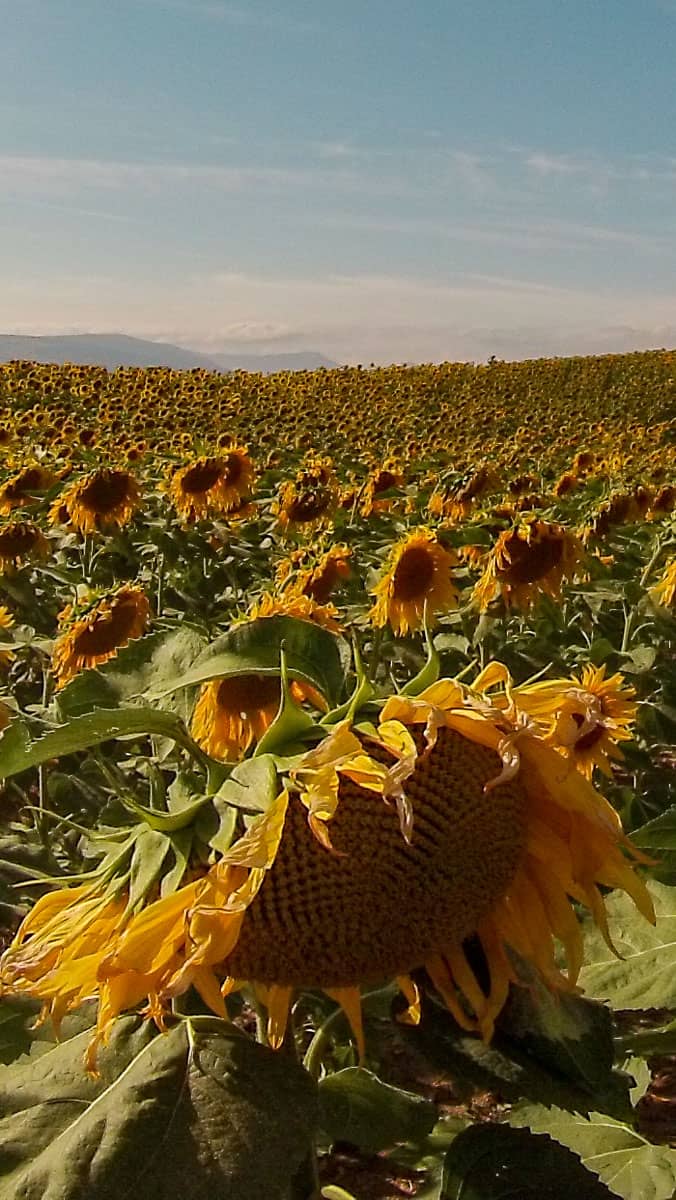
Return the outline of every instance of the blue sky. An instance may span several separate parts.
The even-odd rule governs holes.
[[[3,267],[0,332],[116,331],[227,351],[317,349],[338,361],[410,361],[606,351],[676,343],[676,0],[240,0],[0,0],[0,251]]]

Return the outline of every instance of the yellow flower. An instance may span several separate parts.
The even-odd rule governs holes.
[[[39,528],[31,522],[10,521],[0,525],[0,571],[11,570],[32,558],[45,558],[49,552],[49,544]]]
[[[385,493],[395,491],[402,487],[404,480],[404,475],[401,469],[392,459],[373,471],[367,480],[361,492],[360,512],[363,517],[367,517],[374,513],[387,512],[396,502],[396,497],[383,495]]]
[[[388,559],[383,576],[373,590],[376,601],[370,613],[371,622],[378,628],[389,623],[396,634],[402,635],[422,628],[426,609],[431,622],[435,613],[447,611],[456,605],[457,592],[451,576],[451,570],[457,563],[456,557],[441,545],[431,530],[420,528],[410,533],[394,547]]]
[[[493,600],[501,597],[506,607],[516,607],[527,611],[542,594],[558,599],[564,580],[574,576],[583,559],[583,548],[578,539],[561,525],[538,520],[534,520],[518,527],[503,531],[488,556],[483,573],[472,594],[483,612]]]
[[[274,720],[280,707],[282,693],[280,677],[249,673],[228,678],[210,680],[202,686],[191,720],[191,732],[196,742],[211,756],[222,761],[237,761],[261,738]],[[315,689],[299,681],[293,681],[290,686],[291,695],[298,704],[308,701],[323,712],[327,705]]]
[[[10,513],[16,508],[24,507],[35,502],[35,493],[41,493],[50,488],[55,481],[55,475],[51,470],[39,465],[33,465],[25,468],[6,481],[0,489],[0,514],[5,515]]]
[[[351,548],[344,544],[336,544],[323,554],[313,566],[304,566],[294,574],[295,562],[287,560],[281,565],[277,578],[281,582],[285,582],[286,592],[306,596],[319,605],[326,605],[334,589],[351,575],[350,559],[352,554]]]
[[[676,558],[673,558],[667,565],[661,578],[655,586],[650,589],[650,594],[656,603],[668,607],[673,606],[676,599]]]
[[[331,462],[320,460],[312,463],[297,473],[295,480],[289,481],[282,485],[279,495],[271,508],[276,515],[278,528],[284,533],[296,528],[305,533],[311,532],[331,518],[337,502],[337,485]]]
[[[332,603],[320,604],[307,595],[287,594],[277,596],[272,593],[263,593],[259,599],[251,606],[244,620],[248,622],[261,618],[280,615],[293,617],[311,622],[335,633],[341,632],[342,627],[338,619],[340,614]]]
[[[591,779],[595,765],[605,774],[611,776],[611,759],[622,759],[622,753],[616,743],[632,739],[631,727],[636,715],[635,688],[624,685],[624,679],[620,672],[605,678],[605,667],[584,666],[581,678],[544,680],[511,688],[511,696],[518,709],[527,714],[541,730],[547,742],[569,759],[586,778]]]
[[[253,463],[245,446],[232,446],[226,451],[214,457],[201,457],[188,466],[175,471],[167,487],[177,511],[188,520],[202,519],[210,515],[226,514],[239,508],[250,490],[254,475]]]
[[[0,637],[6,631],[12,629],[15,623],[13,616],[5,606],[0,606]],[[14,657],[14,653],[10,650],[0,650],[0,668],[6,667]]]
[[[114,657],[117,651],[144,633],[149,622],[150,608],[144,592],[135,585],[125,584],[82,610],[70,605],[59,615],[66,628],[57,638],[53,650],[52,665],[58,689],[62,687],[74,676],[82,670],[94,667]]]
[[[519,957],[538,970],[552,989],[574,991],[584,952],[574,903],[587,907],[610,942],[601,888],[625,889],[648,920],[655,920],[650,898],[631,861],[641,858],[623,834],[617,813],[571,763],[566,763],[534,729],[485,697],[492,678],[508,679],[506,669],[495,663],[472,690],[453,680],[440,680],[415,699],[399,695],[388,699],[371,734],[343,722],[312,750],[296,759],[276,800],[210,869],[173,894],[152,902],[121,924],[121,903],[77,889],[42,898],[2,958],[0,975],[6,992],[37,996],[57,1016],[89,997],[99,998],[96,1042],[107,1037],[117,1014],[146,1002],[145,1012],[163,1026],[172,998],[194,985],[213,1012],[225,1016],[224,997],[248,980],[267,1007],[270,1044],[281,1045],[292,999],[298,989],[321,989],[343,1005],[363,1054],[359,988],[395,978],[410,1001],[409,1019],[416,1019],[420,1001],[410,973],[424,968],[458,1023],[489,1040],[512,983],[519,983],[515,961]],[[467,938],[483,948],[486,976],[479,980],[464,949]],[[557,944],[564,950],[566,967],[560,967]]]
[[[55,523],[70,524],[83,535],[100,530],[115,530],[127,525],[139,503],[140,496],[138,483],[130,472],[119,469],[102,468],[92,472],[71,484],[54,502],[50,510],[50,519]]]

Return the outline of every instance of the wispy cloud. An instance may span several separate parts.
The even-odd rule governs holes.
[[[276,31],[285,31],[290,33],[303,34],[315,32],[319,27],[317,22],[297,19],[286,14],[258,8],[240,6],[214,0],[140,0],[141,4],[146,7],[162,9],[188,15],[192,18],[220,22],[237,28]]]

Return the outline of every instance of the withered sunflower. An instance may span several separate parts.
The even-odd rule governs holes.
[[[8,521],[0,525],[0,572],[13,569],[31,559],[38,559],[45,558],[49,552],[49,543],[39,528],[34,523],[26,521]]]
[[[185,467],[175,471],[168,485],[168,491],[178,512],[188,520],[202,519],[211,515],[225,514],[239,506],[250,491],[254,474],[253,463],[245,446],[233,446],[226,452],[210,457],[202,457]]]
[[[396,495],[386,495],[397,491],[404,483],[404,474],[400,467],[393,460],[389,460],[381,467],[377,467],[369,476],[360,494],[360,512],[363,517],[368,517],[373,513],[380,513],[390,511],[397,499]]]
[[[473,596],[482,611],[500,596],[507,608],[514,607],[527,611],[543,593],[555,599],[559,597],[563,581],[575,575],[584,558],[584,550],[578,538],[559,524],[535,520],[502,532],[487,558],[483,573],[474,590]]]
[[[130,472],[120,469],[100,468],[73,482],[54,502],[50,510],[50,518],[53,522],[70,524],[82,534],[98,531],[119,529],[127,525],[139,503],[140,495],[138,482]]]
[[[608,777],[612,774],[611,761],[623,758],[618,743],[633,739],[632,726],[636,717],[635,688],[626,685],[623,676],[618,672],[607,678],[605,665],[598,668],[589,665],[583,668],[581,677],[541,680],[510,688],[510,697],[513,703],[534,722],[547,742],[572,762],[585,778],[591,779],[595,765]]]
[[[332,603],[320,604],[307,595],[289,594],[276,595],[268,592],[263,594],[251,607],[243,620],[250,621],[263,617],[270,617],[279,615],[292,617],[314,623],[335,633],[342,632],[338,611]]]
[[[293,555],[281,565],[276,578],[285,585],[286,593],[305,595],[319,605],[327,604],[333,591],[351,575],[350,560],[352,556],[352,549],[345,544],[337,544],[332,546],[311,565],[305,565],[308,559],[300,558],[298,568]]]
[[[268,1037],[274,1047],[281,1045],[293,996],[298,989],[322,989],[344,1007],[363,1055],[360,989],[395,977],[409,1001],[408,1020],[419,1018],[419,995],[410,973],[422,967],[460,1025],[489,1039],[512,983],[519,984],[518,958],[539,971],[551,989],[573,991],[583,959],[583,941],[573,902],[588,908],[611,946],[601,887],[624,889],[649,921],[655,920],[650,897],[633,864],[642,859],[623,834],[617,813],[582,775],[536,733],[489,703],[480,678],[473,691],[453,680],[440,680],[415,698],[394,695],[385,704],[373,733],[358,732],[346,719],[289,767],[277,798],[217,862],[185,886],[130,916],[123,901],[76,886],[40,898],[0,962],[4,992],[35,997],[56,1017],[94,996],[99,1002],[96,1043],[107,1038],[117,1014],[148,1001],[144,1011],[162,1027],[172,999],[193,985],[213,1012],[226,1017],[225,997],[248,980],[268,1010]],[[469,938],[484,957],[480,978],[464,947]],[[556,942],[565,951],[565,970],[559,965]]]
[[[457,564],[456,556],[444,548],[431,530],[420,528],[411,532],[394,547],[386,563],[384,574],[373,590],[376,600],[369,617],[376,627],[382,627],[389,623],[395,633],[400,635],[420,629],[423,625],[426,611],[431,622],[436,613],[447,611],[455,606],[458,595],[450,573]]]
[[[57,688],[61,688],[74,676],[84,669],[92,668],[113,658],[120,649],[144,633],[149,622],[150,610],[148,599],[141,588],[131,584],[124,584],[117,589],[82,606],[68,606],[60,615],[62,630],[54,645],[52,663]]]
[[[309,465],[298,473],[295,479],[282,484],[279,494],[272,507],[272,511],[276,515],[278,528],[284,534],[297,529],[304,534],[311,533],[331,519],[337,503],[337,485],[331,465],[321,461]]]

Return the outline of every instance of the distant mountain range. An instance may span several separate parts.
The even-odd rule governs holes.
[[[247,353],[210,354],[170,344],[115,334],[101,334],[34,336],[0,334],[0,362],[15,360],[27,360],[43,363],[71,363],[102,366],[112,370],[121,366],[151,367],[157,366],[180,370],[186,370],[199,367],[216,372],[243,370],[268,374],[280,371],[310,370],[337,365],[314,351],[304,351],[259,355]]]

